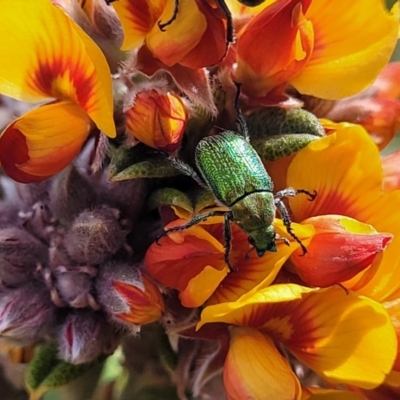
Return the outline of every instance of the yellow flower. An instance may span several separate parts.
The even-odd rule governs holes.
[[[387,313],[382,305],[370,299],[344,290],[340,287],[333,287],[326,289],[312,289],[292,284],[271,285],[263,290],[253,291],[233,302],[208,306],[203,310],[198,328],[210,323],[224,323],[230,325],[231,340],[224,367],[224,381],[228,399],[259,398],[299,399],[301,395],[300,384],[286,360],[275,346],[280,342],[299,360],[332,384],[345,383],[367,389],[373,388],[382,383],[390,371],[397,353],[396,349],[397,341],[393,326]]]
[[[145,44],[154,56],[167,66],[180,65],[195,69],[215,64],[224,56],[227,47],[225,22],[226,16],[216,1],[192,0],[181,0],[177,2],[173,0],[120,0],[112,4],[120,18],[125,34],[125,39],[122,49],[128,50],[140,47]],[[177,3],[178,9],[174,9]]]
[[[398,22],[398,5],[394,6],[391,14],[386,11],[383,1],[369,0],[357,0],[350,3],[344,0],[335,1],[321,0],[286,0],[276,2],[265,8],[253,18],[238,32],[237,49],[237,68],[234,72],[234,79],[242,84],[243,92],[252,97],[263,97],[273,90],[282,90],[281,86],[288,83],[301,93],[327,99],[338,99],[357,93],[373,82],[379,72],[388,62],[397,40]]]
[[[0,161],[4,169],[13,179],[23,182],[32,182],[44,180],[67,166],[78,153],[95,125],[107,135],[111,137],[115,136],[115,128],[112,116],[113,110],[111,80],[108,65],[101,51],[83,31],[60,9],[47,0],[28,2],[18,0],[4,3],[0,17],[0,33],[5,40],[0,49],[0,56],[3,61],[0,66],[0,93],[23,101],[34,102],[52,101],[33,110],[13,121],[0,135]],[[29,15],[29,25],[25,20],[21,19],[21,15]]]

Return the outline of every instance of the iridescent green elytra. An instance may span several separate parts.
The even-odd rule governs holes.
[[[248,234],[248,240],[255,248],[259,257],[263,256],[266,251],[277,252],[276,241],[282,240],[289,245],[288,239],[277,237],[273,224],[277,208],[279,210],[288,233],[299,243],[305,254],[307,250],[292,230],[289,214],[282,200],[283,197],[295,196],[299,193],[306,193],[312,201],[316,196],[306,191],[288,188],[273,194],[273,183],[265,169],[260,158],[248,141],[247,131],[244,129],[244,137],[234,131],[225,131],[220,134],[204,138],[199,142],[195,150],[195,161],[201,176],[200,178],[191,166],[178,159],[170,158],[173,165],[183,173],[192,177],[203,187],[211,191],[218,202],[228,207],[230,211],[211,211],[207,213],[198,215],[186,224],[168,229],[160,237],[171,232],[184,230],[212,216],[224,216],[224,226],[225,248],[224,258],[229,268],[233,270],[229,260],[229,255],[231,247],[231,222],[236,223],[242,230]],[[240,115],[241,126],[245,127],[244,120]]]
[[[275,233],[272,223],[274,219],[276,210],[273,192],[273,183],[270,177],[266,172],[260,158],[256,152],[243,137],[232,131],[226,131],[221,134],[202,139],[196,147],[195,156],[195,161],[203,179],[218,201],[232,210],[226,214],[229,221],[233,219],[249,236],[249,240],[255,247],[260,257],[267,251],[276,251],[275,238]]]

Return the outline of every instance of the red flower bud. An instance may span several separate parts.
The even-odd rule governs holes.
[[[294,252],[289,260],[294,264],[295,270],[305,283],[312,286],[327,287],[348,280],[369,266],[374,260],[377,254],[384,250],[392,238],[391,234],[382,234],[375,231],[371,226],[343,216],[330,215],[314,217],[304,221],[304,223],[312,224],[316,230],[316,232],[307,248],[307,253],[303,256],[301,250]]]
[[[126,326],[135,332],[139,331],[137,325],[144,325],[158,320],[164,312],[164,302],[161,294],[157,286],[136,266],[129,263],[122,263],[109,262],[100,266],[100,271],[96,284],[99,302],[114,320]]]

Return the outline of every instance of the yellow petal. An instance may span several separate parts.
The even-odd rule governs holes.
[[[157,22],[168,1],[169,0],[137,0],[133,1],[129,0],[117,0],[112,5],[120,18],[124,33],[124,42],[122,46],[122,50],[130,50],[141,46],[143,43],[146,36]]]
[[[76,157],[87,137],[91,127],[91,122],[84,111],[73,103],[67,102],[62,102],[45,105],[29,112],[11,123],[2,133],[0,137],[0,161],[6,173],[15,180],[21,182],[34,182],[43,180],[62,170]]]
[[[55,98],[59,100],[69,100],[80,106],[85,111],[101,130],[111,137],[115,136],[115,128],[113,120],[112,90],[110,72],[104,56],[101,51],[93,41],[60,9],[47,0],[39,0],[32,2],[27,2],[23,0],[17,0],[10,2],[4,2],[0,16],[0,34],[4,39],[0,51],[0,58],[4,61],[0,62],[0,93],[25,101],[40,101],[51,98]],[[29,23],[24,20],[23,15],[29,16]]]
[[[289,303],[279,314],[282,319],[290,318],[293,331],[292,337],[284,339],[284,343],[297,358],[319,374],[331,382],[352,384],[367,389],[375,387],[382,383],[391,369],[397,354],[397,340],[394,328],[388,314],[381,304],[370,299],[344,290],[339,286],[313,293],[305,294],[302,300]]]
[[[185,56],[199,43],[206,28],[207,24],[205,16],[201,13],[195,0],[180,0],[176,17],[171,24],[166,27],[163,32],[156,23],[146,38],[146,44],[155,57],[162,61],[166,66],[171,66],[177,63]],[[159,20],[162,24],[168,22],[173,16],[175,4],[170,0],[161,15]]]
[[[351,284],[345,286],[381,301],[400,287],[400,255],[398,251],[400,244],[400,216],[397,206],[400,202],[400,191],[397,190],[385,195],[382,190],[382,169],[379,151],[366,131],[360,126],[348,124],[342,124],[335,133],[314,142],[299,152],[294,158],[288,170],[287,179],[287,186],[300,187],[312,192],[316,190],[318,194],[314,202],[302,202],[300,198],[290,199],[290,206],[296,220],[304,220],[310,217],[329,214],[336,214],[350,217],[373,226],[377,231],[394,234],[393,240],[383,253],[382,258],[377,264],[352,280]]]
[[[241,326],[261,327],[265,323],[269,310],[264,306],[276,303],[289,302],[301,298],[304,294],[318,290],[305,287],[293,284],[276,284],[257,291],[252,291],[244,295],[234,302],[221,303],[208,306],[202,311],[200,321],[197,326],[198,329],[207,323],[216,322],[221,322]]]
[[[374,81],[378,74],[388,62],[397,40],[399,19],[398,4],[393,7],[391,15],[387,12],[383,1],[371,0],[357,0],[350,2],[343,0],[332,1],[326,0],[313,0],[305,16],[312,21],[315,34],[315,41],[314,50],[310,60],[301,73],[289,81],[301,93],[327,99],[338,99],[352,95],[362,90]]]
[[[276,348],[272,340],[268,337],[263,335],[255,329],[245,328],[232,328],[230,332],[231,338],[229,349],[225,362],[223,374],[226,393],[229,400],[257,399],[272,399],[287,400],[300,399],[301,395],[301,390],[299,381],[291,369],[289,364]]]
[[[210,266],[205,266],[203,270],[189,281],[187,287],[180,293],[179,297],[183,306],[185,307],[192,308],[201,306],[212,294],[218,287],[229,272],[227,267],[222,270],[219,270]]]

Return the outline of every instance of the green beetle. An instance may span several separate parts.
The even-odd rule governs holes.
[[[306,248],[292,230],[290,216],[281,198],[295,196],[300,193],[305,193],[312,201],[316,196],[316,192],[312,194],[304,190],[296,190],[292,188],[287,188],[273,195],[273,183],[264,166],[258,154],[250,144],[246,122],[237,107],[239,92],[239,87],[235,104],[239,118],[239,122],[243,135],[233,131],[224,131],[219,134],[201,139],[195,150],[195,164],[201,175],[200,177],[191,166],[176,158],[170,158],[173,165],[183,173],[190,176],[202,186],[211,191],[219,203],[229,208],[229,211],[213,211],[195,216],[192,220],[181,226],[170,228],[157,238],[172,232],[186,229],[212,216],[224,216],[225,253],[224,257],[229,269],[233,270],[229,260],[229,255],[231,247],[231,222],[236,223],[243,231],[247,233],[250,244],[254,246],[260,258],[267,251],[277,252],[276,241],[281,240],[288,244],[287,239],[278,237],[272,224],[274,220],[277,208],[280,213],[287,231],[292,238],[300,244],[304,255],[306,252]]]

